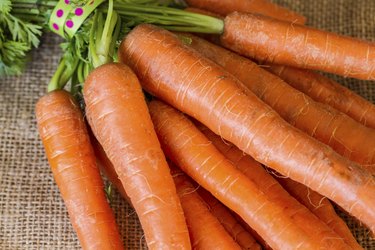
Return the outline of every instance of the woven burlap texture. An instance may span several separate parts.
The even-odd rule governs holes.
[[[66,210],[50,171],[42,146],[37,133],[34,112],[35,102],[46,92],[46,86],[57,65],[60,54],[58,44],[61,40],[54,35],[48,34],[43,37],[41,47],[32,53],[31,61],[23,75],[19,77],[0,78],[0,249],[80,249],[78,240],[70,224]],[[276,0],[273,1],[303,14],[308,18],[308,25],[369,40],[375,41],[375,0]],[[115,192],[113,197],[112,206],[116,214],[117,221],[128,249],[146,249],[142,230],[136,215],[132,208]],[[333,76],[337,80],[371,101],[375,102],[375,82],[366,82],[350,79],[345,79]],[[348,216],[341,214],[345,219],[356,237],[365,249],[375,249],[375,241],[370,239],[367,231]]]

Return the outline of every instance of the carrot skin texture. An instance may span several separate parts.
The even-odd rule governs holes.
[[[286,8],[282,7],[267,0],[186,0],[187,4],[192,7],[210,11],[225,16],[235,11],[254,13],[257,13],[287,21],[295,23],[303,24],[306,22],[306,18],[303,16]]]
[[[180,170],[174,167],[172,174],[185,216],[189,230],[191,240],[192,248],[198,250],[215,249],[226,250],[240,250],[240,247],[228,233],[213,214],[209,210],[206,204],[197,192],[197,190],[193,185],[185,174]]]
[[[190,46],[211,60],[215,62],[224,68],[238,79],[258,97],[273,108],[284,119],[294,126],[333,148],[337,152],[346,157],[361,164],[370,172],[375,174],[375,130],[369,128],[327,105],[322,104],[313,100],[308,96],[295,89],[278,77],[265,70],[250,60],[195,36],[187,34],[182,34],[191,38]]]
[[[286,210],[291,209],[290,213],[296,214],[304,212],[300,217],[305,219],[300,221],[301,226],[305,225],[311,228],[311,232],[318,233],[319,228],[322,230],[327,230],[320,226],[317,222],[316,218],[312,218],[310,213],[305,212],[308,209],[318,218],[336,233],[336,237],[342,237],[348,245],[355,249],[362,249],[354,238],[344,221],[336,214],[332,205],[326,198],[315,192],[309,189],[305,186],[288,178],[274,178],[257,162],[248,155],[245,154],[233,145],[233,144],[226,142],[203,125],[198,125],[199,128],[205,135],[219,150],[223,154],[244,174],[258,185],[265,190],[264,192],[270,195],[274,200],[287,205]],[[302,203],[307,209],[300,209]],[[311,218],[308,223],[307,218]],[[323,234],[316,237],[322,237]],[[295,199],[291,198],[291,194]],[[295,223],[299,223],[296,219]]]
[[[277,65],[270,65],[270,67],[265,66],[265,69],[277,75],[293,87],[309,96],[316,101],[327,104],[344,113],[368,127],[375,129],[375,105],[359,95],[331,79],[315,72],[296,68]]]
[[[316,101],[327,104],[349,116],[368,127],[375,128],[375,105],[338,83],[320,74],[311,71],[290,67],[278,65],[265,66],[265,69],[277,75],[293,87],[309,96]],[[186,8],[185,10],[192,12],[203,14],[220,18],[223,18],[214,13],[199,9],[193,8]],[[207,35],[204,37],[211,41],[215,41],[216,44],[219,44],[217,36]],[[235,11],[246,12],[246,9],[238,9]]]
[[[327,237],[343,237],[336,233],[325,221],[320,220],[318,216],[308,209],[309,207],[299,202],[299,200],[289,194],[289,190],[285,190],[278,182],[275,178],[274,178],[257,162],[250,156],[245,154],[235,146],[228,142],[224,142],[222,138],[215,134],[206,127],[198,123],[198,127],[202,132],[225,157],[232,162],[234,166],[256,184],[263,192],[269,196],[270,200],[284,207],[284,212],[293,216],[294,222],[304,229],[318,240]],[[361,249],[357,242],[356,249]],[[291,181],[303,187],[304,186],[289,179]],[[317,197],[321,196],[314,192],[316,198]],[[337,215],[336,215],[335,219],[339,219]],[[344,222],[341,220],[344,226],[346,226]]]
[[[129,203],[130,203],[130,199],[126,193],[126,192],[119,178],[113,165],[110,161],[105,153],[103,148],[93,135],[91,138],[92,144],[99,167],[104,174],[108,179],[115,187],[117,190],[125,200]]]
[[[314,190],[334,201],[344,209],[368,226],[371,230],[375,232],[375,211],[369,208],[375,207],[375,182],[373,176],[356,164],[345,159],[336,153],[330,148],[296,129],[286,122],[273,110],[262,102],[231,75],[225,72],[218,66],[184,44],[174,35],[169,32],[150,25],[140,25],[129,33],[121,45],[119,52],[120,60],[129,64],[139,77],[144,88],[149,92],[196,119],[213,131],[232,143],[261,163],[292,179],[304,184]]]
[[[103,147],[107,156],[113,164],[118,175],[138,215],[145,234],[146,241],[149,249],[191,249],[189,236],[183,213],[170,172],[153,127],[139,82],[136,76],[126,65],[118,64],[107,64],[97,68],[87,77],[84,88],[84,98],[86,105],[86,113],[88,121],[96,138]]]
[[[207,191],[200,187],[197,191],[209,208],[210,212],[217,218],[226,230],[234,239],[241,247],[243,249],[254,249],[260,250],[261,248],[252,235],[235,219],[232,214],[227,207],[226,207],[221,203]]]
[[[336,213],[332,205],[328,199],[303,185],[292,180],[288,178],[277,178],[280,184],[292,195],[300,202],[305,206],[321,220],[325,223],[336,232],[339,236],[343,238],[346,243],[354,249],[363,249],[358,243],[354,237],[346,224]]]
[[[70,94],[63,90],[57,90],[49,93],[40,98],[36,105],[36,117],[40,136],[55,180],[58,186],[68,211],[71,222],[83,249],[96,249],[101,250],[124,249],[120,234],[118,230],[113,212],[110,207],[105,196],[103,182],[96,164],[95,157],[83,117],[78,105]]]
[[[294,224],[295,216],[290,214],[286,214],[283,207],[273,201],[251,180],[234,167],[212,144],[199,130],[192,122],[181,113],[169,106],[159,101],[154,101],[149,104],[150,113],[156,130],[165,153],[171,160],[181,167],[182,170],[229,208],[238,214],[268,242],[271,247],[275,249],[348,249],[348,247],[341,239],[337,238],[325,237],[318,239],[314,237],[298,225]]]
[[[238,53],[257,60],[263,63],[269,63],[323,71],[340,75],[347,77],[351,77],[366,80],[375,80],[375,44],[373,43],[320,30],[259,15],[234,12],[225,17],[224,24],[224,31],[221,37],[221,41],[224,46]]]
[[[232,213],[233,215],[237,220],[246,230],[252,234],[257,241],[263,247],[260,249],[267,250],[272,250],[272,249],[264,240],[257,232],[253,229],[237,214],[233,212]]]

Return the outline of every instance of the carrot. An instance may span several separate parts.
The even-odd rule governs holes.
[[[240,216],[233,212],[232,213],[233,215],[237,220],[244,228],[244,229],[252,234],[257,241],[261,245],[263,250],[272,250],[272,248],[266,243],[262,237],[247,224]]]
[[[375,128],[375,105],[336,82],[320,74],[307,70],[284,66],[278,65],[268,65],[263,68],[277,75],[290,85],[300,91],[311,97],[315,101],[327,104],[344,113],[361,123],[371,128]],[[186,8],[185,10],[190,12],[202,14],[219,18],[223,18],[214,13],[194,8]],[[200,36],[217,44],[220,44],[218,36],[200,34]]]
[[[249,179],[253,181],[257,181],[258,188],[262,188],[267,191],[271,187],[275,185],[276,189],[281,187],[277,183],[270,175],[266,173],[264,168],[250,156],[243,153],[241,153],[239,157],[235,154],[234,146],[230,142],[226,141],[215,134],[205,126],[197,122],[195,123],[200,130],[220,152],[229,160],[233,163],[233,165],[249,178]],[[262,245],[263,249],[272,249],[262,237],[253,229],[239,216],[235,213],[233,213],[235,217],[244,228],[253,235],[258,242]],[[268,195],[272,195],[278,198],[280,193],[285,195],[286,193],[282,190],[277,190],[276,191],[274,187],[273,190],[269,190]]]
[[[234,239],[241,247],[243,249],[261,249],[260,245],[257,243],[252,235],[242,227],[242,226],[233,216],[229,209],[227,208],[206,190],[200,187],[197,191],[209,208],[210,212],[218,219],[225,229]]]
[[[331,79],[315,72],[306,70],[283,66],[275,65],[271,65],[270,67],[266,66],[265,69],[277,75],[293,87],[309,96],[316,101],[327,104],[344,113],[368,127],[375,129],[375,105],[352,91]]]
[[[68,211],[71,222],[83,249],[124,249],[122,241],[116,224],[114,215],[106,199],[102,180],[95,161],[95,158],[83,117],[78,106],[69,93],[63,90],[58,90],[49,93],[38,100],[36,107],[36,116],[39,132],[52,172]]]
[[[127,66],[120,64],[107,64],[94,69],[86,79],[83,92],[86,105],[86,116],[95,136],[103,147],[105,152],[112,163],[138,215],[145,234],[146,241],[149,249],[190,249],[190,243],[189,236],[183,213],[170,172],[153,127],[139,82],[135,75]]]
[[[287,121],[296,127],[331,147],[339,153],[344,156],[363,165],[370,172],[375,174],[375,130],[368,128],[354,120],[348,116],[326,105],[316,102],[309,97],[287,84],[283,80],[260,67],[252,61],[192,35],[184,34],[184,36],[188,36],[191,40],[190,46],[211,60],[219,64],[236,77],[248,88],[263,101],[269,105],[283,117]]]
[[[328,199],[324,197],[303,185],[292,180],[288,178],[276,178],[286,190],[305,206],[321,220],[325,223],[336,232],[339,236],[343,238],[346,243],[354,249],[362,249],[354,237],[346,224],[336,213],[332,205]]]
[[[371,208],[375,207],[375,184],[374,177],[358,165],[343,158],[327,146],[315,140],[287,123],[273,110],[259,99],[236,79],[221,68],[181,42],[177,37],[169,32],[150,25],[144,24],[138,26],[130,32],[120,46],[119,51],[119,59],[123,62],[127,62],[133,69],[141,80],[144,89],[198,120],[210,129],[235,145],[261,163],[307,186],[332,200],[361,221],[375,233],[375,211]]]
[[[245,154],[232,144],[228,142],[224,142],[219,136],[215,134],[206,127],[198,123],[199,128],[203,133],[224,156],[233,163],[233,165],[255,183],[256,183],[263,192],[269,196],[271,200],[285,207],[285,212],[295,217],[295,223],[313,234],[318,238],[323,237],[328,237],[329,233],[333,237],[341,237],[354,249],[362,249],[354,239],[346,225],[337,215],[334,211],[331,205],[332,211],[325,210],[326,212],[322,214],[322,210],[313,210],[311,205],[308,201],[308,199],[300,201],[301,195],[294,196],[294,192],[293,185],[289,185],[287,189],[280,185],[277,180],[270,175],[263,167],[250,156]],[[291,182],[296,183],[295,187],[299,189],[298,194],[302,191],[306,191],[305,186],[288,179]],[[343,227],[336,231],[332,224],[332,220],[333,220]],[[319,202],[323,197],[312,190],[314,198],[320,198]],[[279,182],[284,183],[285,178],[278,178]],[[329,204],[328,200],[324,201]],[[309,224],[305,222],[309,220]],[[338,230],[342,234],[337,233]],[[292,197],[289,193],[293,195]]]
[[[261,62],[265,62],[302,68],[319,70],[341,75],[345,77],[352,77],[365,80],[375,80],[375,44],[370,42],[352,38],[320,30],[259,15],[234,12],[226,17],[224,21],[224,31],[221,37],[221,41],[224,46],[241,54],[255,59]]]
[[[130,199],[126,193],[126,192],[119,178],[113,165],[108,158],[103,148],[93,135],[91,138],[92,144],[98,164],[98,165],[101,170],[108,179],[115,187],[119,192],[124,199],[129,203],[130,203]]]
[[[226,249],[230,250],[235,249],[240,250],[240,247],[228,233],[213,214],[209,210],[206,204],[197,192],[197,188],[195,188],[186,175],[180,170],[172,166],[171,171],[185,216],[189,230],[193,250],[194,249],[201,250],[212,249]]]
[[[314,234],[305,230],[295,223],[297,215],[286,213],[284,207],[270,199],[270,197],[266,194],[251,180],[234,167],[186,117],[171,107],[159,101],[152,101],[149,105],[150,114],[164,151],[169,158],[200,185],[212,194],[225,205],[238,214],[274,249],[348,249],[348,246],[338,237],[333,237],[329,234],[324,237],[314,237]],[[305,223],[310,220],[306,218]]]
[[[286,8],[282,7],[267,0],[185,0],[189,6],[214,12],[219,14],[225,16],[235,11],[247,12],[252,13],[257,13],[265,15],[295,23],[303,24],[307,21],[305,17]]]

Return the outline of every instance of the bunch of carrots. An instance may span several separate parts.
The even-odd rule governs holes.
[[[104,64],[92,70],[85,80],[82,92],[84,103],[84,110],[69,92],[56,88],[41,98],[36,105],[36,115],[40,134],[55,179],[68,210],[72,224],[84,249],[125,249],[114,216],[106,198],[100,173],[100,169],[135,209],[141,221],[148,249],[362,249],[342,219],[335,213],[333,202],[375,233],[375,106],[339,84],[311,70],[319,70],[362,79],[375,79],[375,44],[334,34],[304,26],[305,17],[265,0],[188,0],[189,11],[213,16],[224,25],[220,36],[172,32],[150,24],[139,24],[123,38],[118,50],[118,62]]]

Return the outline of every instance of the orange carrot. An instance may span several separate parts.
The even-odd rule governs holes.
[[[375,128],[375,108],[374,104],[368,101],[357,94],[338,83],[320,74],[307,70],[284,66],[278,65],[268,65],[263,68],[277,75],[290,85],[309,96],[316,101],[327,104],[344,113],[361,123],[371,128]],[[202,14],[224,19],[217,14],[196,8],[185,8],[186,11]],[[200,36],[217,44],[220,44],[218,36],[202,34]],[[242,11],[239,8],[238,11]]]
[[[52,172],[68,211],[71,222],[83,249],[124,249],[122,241],[116,224],[114,215],[106,199],[104,191],[103,182],[96,164],[94,152],[91,146],[89,137],[82,114],[79,107],[68,92],[62,90],[58,90],[49,93],[41,98],[36,105],[36,115],[39,131]]]
[[[84,87],[84,98],[86,105],[86,116],[95,136],[103,147],[106,154],[112,163],[138,215],[145,234],[146,241],[149,249],[190,249],[190,243],[189,236],[183,213],[170,172],[153,127],[139,82],[135,75],[127,66],[120,64],[107,64],[93,70],[86,80]]]
[[[252,235],[242,227],[242,226],[233,216],[229,209],[227,208],[206,190],[200,187],[197,191],[204,201],[208,206],[211,213],[218,219],[225,229],[234,239],[241,247],[243,249],[261,249],[260,245],[257,243]]]
[[[261,245],[263,250],[272,250],[272,249],[257,232],[252,229],[240,216],[233,212],[232,213],[233,215],[237,220],[245,229],[246,230],[252,234],[257,241]]]
[[[295,216],[295,223],[300,223],[301,227],[306,227],[318,235],[320,229],[322,233],[316,237],[322,237],[326,234],[327,226],[331,229],[336,232],[336,234],[344,239],[344,241],[354,249],[362,249],[358,244],[344,222],[335,212],[329,201],[322,196],[301,184],[286,178],[273,178],[261,165],[248,155],[245,154],[232,144],[228,142],[224,142],[219,136],[215,134],[206,127],[198,123],[199,128],[205,135],[217,148],[228,159],[243,173],[260,187],[274,201],[285,205],[285,210]],[[322,207],[314,207],[311,202],[318,205],[322,202]],[[306,223],[307,218],[310,222]],[[322,226],[323,222],[327,225]],[[311,212],[316,215],[312,216]],[[298,213],[301,216],[297,217]]]
[[[277,179],[287,191],[312,212],[321,220],[325,223],[336,232],[339,236],[343,238],[346,243],[354,249],[362,249],[354,237],[346,224],[336,213],[332,205],[328,199],[324,197],[303,185],[292,180],[288,178],[277,178]]]
[[[375,80],[375,44],[370,42],[352,38],[312,28],[259,15],[234,12],[226,17],[224,21],[224,31],[221,37],[221,41],[224,46],[241,54],[255,59],[261,62],[265,62],[324,71],[344,76],[367,80]]]
[[[327,104],[344,113],[345,113],[354,119],[371,128],[375,129],[375,105],[352,91],[331,79],[315,72],[306,70],[283,66],[276,65],[272,65],[269,67],[267,66],[264,68],[277,75],[293,87],[309,96],[316,101]]]
[[[219,14],[225,16],[235,11],[247,12],[252,13],[257,13],[276,18],[284,20],[295,23],[303,24],[307,21],[305,17],[286,8],[280,6],[273,3],[268,0],[185,0],[189,6],[214,12]]]
[[[297,224],[295,222],[297,215],[293,215],[286,213],[284,207],[273,201],[251,180],[234,167],[184,115],[171,107],[159,101],[152,101],[149,105],[150,113],[157,133],[165,153],[171,160],[181,167],[182,170],[229,208],[241,216],[252,228],[259,233],[272,248],[279,249],[348,249],[348,246],[338,237],[331,237],[331,234],[327,234],[326,237],[317,237],[311,232],[306,231]]]
[[[108,179],[115,187],[119,192],[124,199],[129,203],[130,203],[130,199],[126,193],[126,192],[119,178],[113,165],[108,158],[103,148],[93,135],[91,138],[92,144],[95,154],[99,167],[104,174]]]
[[[266,71],[250,60],[206,41],[200,38],[187,34],[183,35],[190,37],[191,41],[190,46],[211,60],[219,64],[238,79],[256,95],[276,111],[287,121],[296,127],[331,147],[339,153],[344,156],[363,165],[368,171],[375,174],[375,130],[368,128],[342,113],[326,105],[316,102],[309,97],[292,87],[276,76]]]
[[[334,228],[330,227],[331,220],[328,220],[326,215],[322,220],[320,216],[312,211],[309,206],[297,199],[293,197],[288,193],[289,189],[285,190],[263,167],[250,156],[245,154],[232,144],[228,142],[224,142],[219,136],[215,134],[206,127],[198,123],[199,128],[204,134],[219,150],[223,155],[233,163],[233,165],[258,185],[260,189],[269,196],[271,200],[285,206],[285,212],[295,216],[295,223],[296,223],[317,235],[317,237],[324,237],[331,228],[334,232]],[[350,245],[355,249],[362,249],[354,239],[349,230],[343,235],[336,233],[336,236],[341,236],[344,240],[348,239],[347,244]],[[329,218],[340,221],[347,228],[345,223],[335,213]],[[303,187],[304,186],[289,179],[291,181]],[[316,195],[315,197],[321,196],[312,190]],[[306,220],[310,221],[307,225]]]
[[[194,249],[200,250],[213,249],[226,249],[230,250],[235,249],[240,250],[240,247],[228,233],[213,214],[209,210],[206,204],[196,191],[198,191],[183,172],[175,167],[172,167],[171,171],[186,219],[189,230],[193,250]]]
[[[287,123],[273,110],[259,99],[240,82],[221,68],[181,42],[178,37],[169,32],[151,25],[143,24],[133,29],[126,37],[119,50],[119,57],[122,62],[127,62],[140,78],[143,86],[147,91],[167,102],[201,122],[213,131],[234,144],[243,151],[249,154],[259,162],[307,186],[332,200],[361,221],[375,232],[375,196],[375,184],[374,177],[358,165],[340,156],[327,146],[315,140]]]

